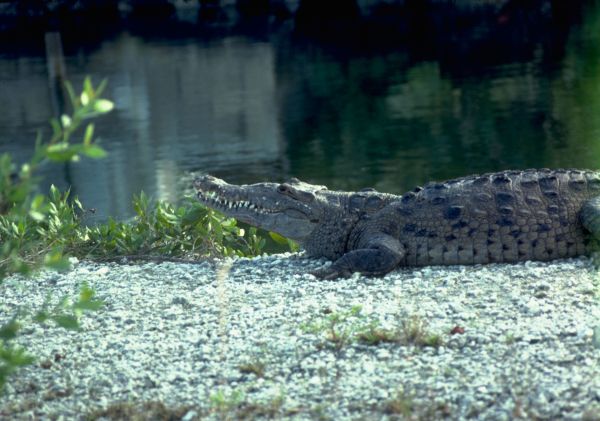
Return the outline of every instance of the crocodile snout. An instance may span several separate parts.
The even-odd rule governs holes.
[[[216,177],[207,174],[199,176],[194,180],[193,185],[196,190],[205,190],[216,187],[226,185],[226,182]]]

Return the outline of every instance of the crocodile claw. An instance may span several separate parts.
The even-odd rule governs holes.
[[[340,278],[347,278],[351,276],[352,272],[345,270],[340,270],[332,264],[326,265],[315,270],[310,272],[313,275],[317,278],[323,280],[334,280]]]

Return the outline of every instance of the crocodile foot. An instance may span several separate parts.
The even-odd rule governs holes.
[[[347,278],[352,275],[352,271],[337,268],[334,264],[330,264],[321,267],[316,270],[309,272],[317,278],[323,280],[333,280],[339,278]]]

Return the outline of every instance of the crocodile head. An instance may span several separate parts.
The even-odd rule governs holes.
[[[278,233],[299,243],[303,246],[308,255],[326,257],[332,259],[337,258],[345,253],[350,234],[359,219],[365,215],[375,212],[397,197],[392,195],[384,194],[368,189],[357,193],[328,190],[325,186],[306,183],[294,178],[282,183],[267,182],[248,185],[233,185],[213,176],[205,175],[195,179],[194,184],[199,201],[208,207],[218,210],[228,216],[257,227]]]
[[[291,239],[302,242],[311,234],[323,219],[324,213],[330,204],[320,192],[328,191],[325,186],[313,185],[305,183],[293,178],[283,183],[266,182],[248,185],[233,185],[213,176],[205,175],[194,180],[194,186],[197,191],[197,198],[205,205],[236,219],[257,227],[276,232]]]

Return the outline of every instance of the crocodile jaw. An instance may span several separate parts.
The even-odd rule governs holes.
[[[301,242],[311,234],[319,223],[320,215],[319,206],[310,206],[315,198],[311,192],[295,189],[289,184],[267,183],[260,183],[249,185],[231,185],[220,179],[206,175],[198,178],[194,181],[194,186],[197,191],[197,198],[203,204],[228,216],[257,227],[270,231],[276,232],[288,238]]]

